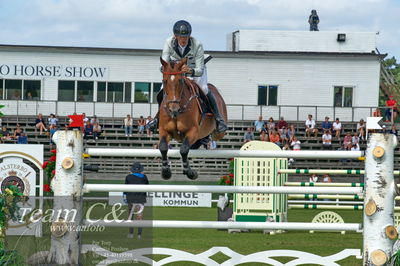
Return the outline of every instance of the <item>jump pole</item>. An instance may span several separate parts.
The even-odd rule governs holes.
[[[309,186],[314,187],[364,187],[364,183],[335,183],[329,182],[331,183],[325,182],[315,182],[317,183],[309,182],[287,182],[286,181],[285,186],[298,186],[305,187]]]
[[[279,171],[278,169],[278,174],[320,174],[341,175],[361,175],[365,174],[365,170],[355,169],[342,170],[330,169],[280,169]],[[392,173],[395,175],[400,175],[400,171],[397,170]]]
[[[278,158],[319,159],[317,158],[326,159],[361,159],[364,155],[364,151],[289,151],[275,151],[257,150],[253,151],[243,150],[190,150],[189,157],[196,158],[223,158],[246,157],[251,157],[255,158],[259,157],[268,158]],[[118,149],[96,148],[87,148],[86,153],[91,156],[127,157],[160,157],[161,155],[160,151],[155,149]],[[173,158],[181,158],[180,150],[168,150],[168,157]]]
[[[227,222],[205,221],[188,221],[166,220],[126,220],[121,222],[100,220],[96,221],[91,221],[85,220],[85,225],[89,225],[111,227],[139,227],[162,228],[176,228],[180,229],[185,228],[210,229],[249,229],[272,230],[315,230],[338,231],[354,231],[359,232],[362,228],[361,224],[353,223],[303,223],[291,222],[293,223],[285,222]]]
[[[295,193],[310,193],[333,194],[362,194],[364,190],[360,187],[301,187],[280,187],[278,186],[274,187],[252,186],[221,186],[185,185],[138,185],[114,184],[84,184],[84,192],[187,192],[210,193],[264,193],[273,194],[282,193],[286,194]]]

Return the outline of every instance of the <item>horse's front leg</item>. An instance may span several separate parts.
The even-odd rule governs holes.
[[[195,142],[195,138],[190,135],[187,135],[184,140],[180,148],[180,153],[182,158],[183,166],[183,174],[185,174],[188,178],[193,180],[196,179],[197,179],[198,175],[196,171],[190,168],[188,157],[189,152],[191,145]]]
[[[166,180],[171,178],[171,174],[170,165],[169,167],[167,152],[168,154],[168,143],[167,136],[163,136],[160,138],[159,149],[160,150],[162,157],[162,178]]]

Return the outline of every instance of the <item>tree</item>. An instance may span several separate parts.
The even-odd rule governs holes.
[[[400,64],[398,64],[396,59],[393,55],[391,58],[388,58],[383,61],[383,64],[385,68],[386,69],[393,74],[395,81],[398,84],[400,84]]]

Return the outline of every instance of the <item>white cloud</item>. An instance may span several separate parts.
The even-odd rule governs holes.
[[[18,0],[1,0],[0,5],[0,23],[4,26],[0,31],[0,43],[59,45],[147,48],[161,48],[165,38],[171,34],[172,24],[179,19],[187,19],[192,23],[194,35],[199,37],[204,44],[205,48],[211,50],[224,50],[226,34],[238,29],[307,30],[309,26],[307,22],[311,9],[316,9],[321,19],[319,30],[367,31],[380,31],[378,42],[380,49],[400,57],[400,47],[396,47],[400,40],[400,35],[396,24],[400,10],[400,2],[393,0],[248,0],[133,0],[33,0],[28,1]]]

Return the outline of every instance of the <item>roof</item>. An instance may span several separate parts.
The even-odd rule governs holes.
[[[59,46],[28,45],[0,44],[0,51],[15,52],[27,52],[60,53],[96,54],[115,55],[128,55],[149,56],[160,55],[162,50],[160,49],[142,49],[120,48],[94,47]],[[291,55],[299,56],[329,56],[352,57],[380,57],[384,58],[387,54],[378,54],[373,51],[369,53],[341,52],[304,52],[282,51],[240,51],[236,52],[232,51],[204,51],[207,53],[215,57],[232,57],[236,58],[245,57],[267,57]]]

